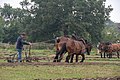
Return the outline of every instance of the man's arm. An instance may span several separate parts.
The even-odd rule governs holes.
[[[22,44],[26,45],[30,45],[30,42],[24,41],[22,39]]]

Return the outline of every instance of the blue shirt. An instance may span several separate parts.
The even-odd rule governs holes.
[[[24,44],[29,45],[29,43],[24,41],[22,37],[20,35],[17,39],[16,45],[16,49],[22,49]]]

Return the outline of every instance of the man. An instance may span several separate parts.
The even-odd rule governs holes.
[[[21,33],[19,37],[17,38],[16,47],[16,48],[18,52],[18,62],[22,62],[22,55],[23,45],[33,45],[29,42],[24,41],[24,40],[26,37],[26,33]]]

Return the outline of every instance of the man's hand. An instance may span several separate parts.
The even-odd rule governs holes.
[[[32,45],[31,41],[30,43],[29,41],[29,45]]]

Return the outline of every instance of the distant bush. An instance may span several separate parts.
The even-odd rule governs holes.
[[[14,49],[15,47],[15,45],[12,45],[8,43],[0,43],[0,48],[3,49]]]
[[[45,43],[40,42],[36,43],[32,43],[33,45],[32,44],[32,49],[53,49],[54,48],[54,44],[49,43]],[[15,49],[15,45],[7,43],[0,43],[0,49]],[[25,46],[24,47],[24,48],[28,48],[30,46],[27,45]]]
[[[54,44],[48,43],[38,42],[40,43],[33,43],[32,48],[33,49],[53,49],[54,48]]]

